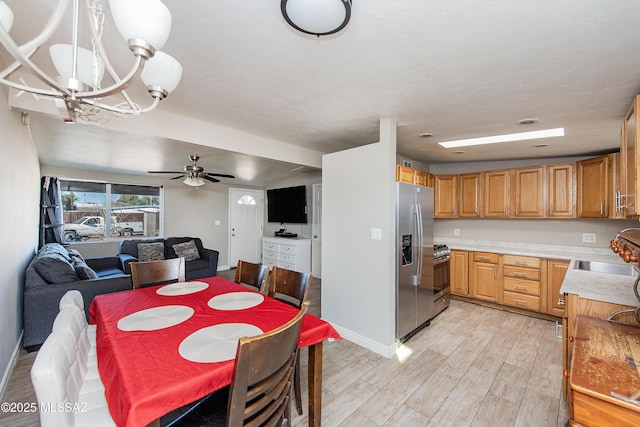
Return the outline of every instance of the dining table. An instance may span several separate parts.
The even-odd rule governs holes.
[[[119,427],[132,427],[158,425],[161,417],[231,384],[238,339],[245,336],[257,335],[274,329],[293,319],[299,310],[290,305],[219,276],[130,290],[96,296],[89,307],[90,323],[96,325],[96,347],[99,373],[105,388],[105,394],[111,416]],[[308,422],[310,426],[321,426],[322,371],[322,343],[329,339],[341,339],[340,335],[329,322],[308,313],[303,320],[298,348],[308,348]]]

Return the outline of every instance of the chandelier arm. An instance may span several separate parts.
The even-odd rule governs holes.
[[[35,75],[39,79],[58,92],[57,96],[60,97],[72,94],[69,90],[60,85],[54,80],[47,75],[26,56],[24,55],[22,51],[4,29],[0,25],[0,42],[11,55],[26,69]],[[34,92],[35,88],[28,88],[27,92]]]
[[[28,42],[18,47],[18,51],[20,52],[20,56],[30,58],[42,44],[49,40],[55,31],[59,26],[64,16],[70,0],[59,0],[56,8],[47,22],[41,33]],[[17,61],[8,67],[0,73],[0,79],[3,79],[7,77],[21,66],[21,63],[13,53],[12,55]],[[0,33],[4,33],[5,37],[1,38],[3,39],[8,38],[12,40],[10,37],[2,27],[0,27]],[[9,50],[4,41],[1,41],[2,45],[8,50]]]
[[[161,98],[154,98],[152,104],[145,108],[141,108],[137,105],[131,109],[117,107],[102,103],[92,99],[80,99],[79,102],[86,104],[118,114],[127,115],[136,115],[147,112],[151,111],[157,107]]]
[[[52,97],[61,98],[64,96],[60,92],[44,89],[36,88],[24,85],[2,78],[0,78],[0,83],[13,88],[19,91],[22,91],[38,95]]]
[[[143,69],[146,58],[136,54],[136,61],[132,69],[126,77],[120,81],[116,80],[116,83],[109,87],[94,91],[78,92],[74,93],[77,98],[96,98],[108,96],[121,92],[133,83],[133,79],[137,77]]]

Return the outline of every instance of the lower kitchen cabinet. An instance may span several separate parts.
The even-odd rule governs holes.
[[[543,285],[546,278],[541,272],[546,270],[546,261],[536,257],[532,257],[509,255],[503,255],[503,304],[534,311],[541,311],[542,305],[541,305]]]
[[[467,296],[469,295],[469,252],[460,250],[451,250],[450,273],[451,293],[456,295]]]
[[[560,289],[569,265],[569,260],[547,259],[547,314],[548,314],[560,317],[564,317],[565,307],[565,299],[564,295],[560,293]]]
[[[470,267],[470,275],[469,284],[471,297],[486,301],[502,303],[501,280],[501,271],[500,258],[499,254],[482,252],[474,252],[471,254]]]

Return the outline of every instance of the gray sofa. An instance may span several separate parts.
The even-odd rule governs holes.
[[[23,323],[24,328],[23,345],[28,351],[37,350],[51,332],[54,319],[59,311],[59,300],[69,290],[76,289],[81,292],[84,299],[85,311],[88,316],[88,309],[93,299],[97,295],[132,289],[130,274],[124,273],[124,262],[120,256],[115,256],[83,259],[79,253],[72,249],[67,250],[62,245],[51,243],[43,246],[28,266],[25,276]]]
[[[185,275],[187,280],[193,280],[205,277],[216,276],[219,252],[215,250],[204,248],[200,238],[188,237],[171,237],[167,238],[141,239],[123,240],[120,245],[120,250],[119,257],[121,258],[124,272],[130,274],[129,262],[152,260],[139,257],[139,249],[142,249],[144,244],[147,248],[155,244],[162,243],[161,249],[156,258],[163,259],[169,259],[178,257],[175,250],[181,247],[175,245],[187,246],[193,241],[194,250],[191,257],[187,255],[185,265]]]

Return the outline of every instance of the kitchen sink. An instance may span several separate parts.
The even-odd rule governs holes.
[[[599,273],[604,273],[631,276],[638,276],[639,274],[632,264],[621,264],[611,263],[592,261],[576,260],[574,264],[574,269]]]

